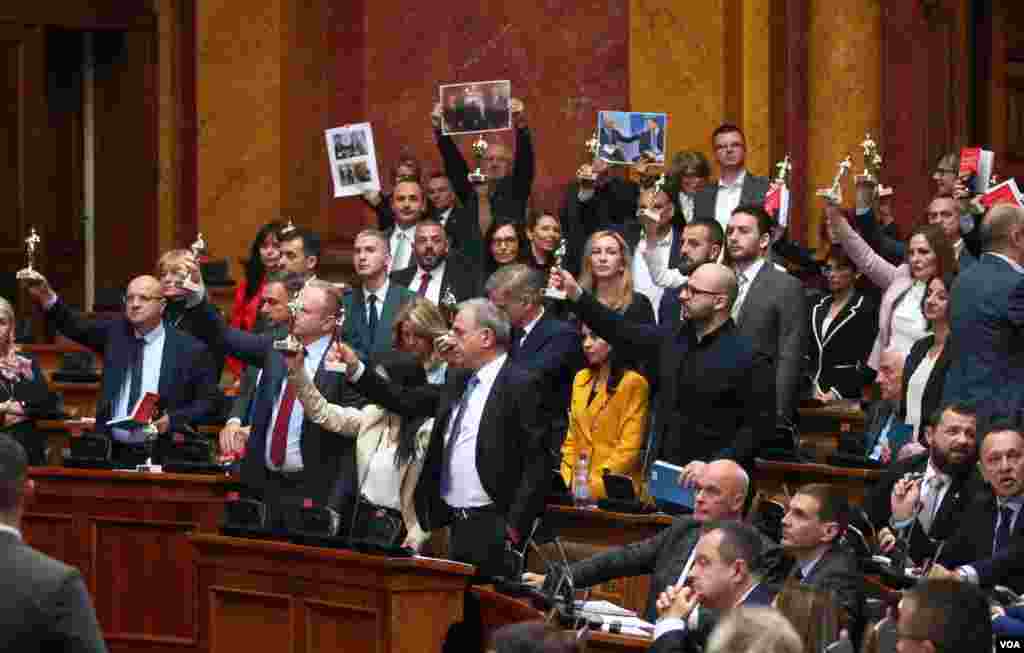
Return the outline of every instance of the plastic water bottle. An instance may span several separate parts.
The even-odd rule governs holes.
[[[575,506],[584,508],[591,507],[593,504],[589,486],[590,466],[590,457],[589,452],[584,451],[579,453],[576,463],[574,473],[574,481],[573,494]]]

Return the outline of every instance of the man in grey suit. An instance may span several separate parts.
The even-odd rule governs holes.
[[[983,252],[977,263],[961,272],[953,286],[951,298],[951,342],[955,353],[947,374],[942,403],[967,400],[988,400],[1019,387],[1024,380],[1024,315],[1013,306],[1013,291],[1024,278],[1024,209],[1008,205],[1000,205],[991,209],[981,226],[980,233]]]
[[[791,420],[795,413],[800,374],[802,370],[804,351],[808,341],[809,320],[804,289],[799,281],[774,265],[766,256],[770,245],[773,220],[762,207],[742,205],[733,211],[727,230],[727,249],[739,286],[738,296],[732,307],[732,318],[742,334],[752,341],[757,349],[772,358],[776,369],[776,414],[784,420]]]
[[[719,179],[714,183],[709,184],[694,196],[694,217],[715,219],[726,230],[731,214],[735,208],[742,205],[762,205],[770,183],[768,178],[752,175],[745,169],[745,156],[746,150],[744,133],[735,125],[726,123],[718,127],[712,134],[714,153],[720,169]]]
[[[644,618],[652,623],[655,619],[657,597],[669,586],[682,586],[689,578],[689,573],[694,563],[694,551],[704,523],[720,520],[740,520],[749,483],[749,476],[735,461],[722,459],[708,464],[699,476],[694,515],[678,518],[673,525],[649,539],[605,552],[570,565],[569,573],[576,588],[590,587],[617,578],[652,574],[649,594]],[[523,581],[540,588],[544,584],[545,576],[526,572]]]
[[[79,571],[37,551],[23,542],[20,527],[26,496],[32,491],[33,483],[27,476],[27,456],[22,446],[8,435],[0,433],[0,576],[3,580],[3,595],[0,601],[0,651],[36,651],[103,652],[107,650],[86,588]]]

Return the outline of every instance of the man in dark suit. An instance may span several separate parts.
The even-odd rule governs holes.
[[[581,341],[578,331],[569,323],[545,309],[543,292],[548,283],[542,272],[524,264],[512,264],[499,269],[487,281],[485,290],[492,303],[508,314],[513,329],[509,352],[512,360],[538,377],[543,389],[540,405],[550,436],[548,440],[557,459],[568,429],[567,414],[575,374],[584,364]]]
[[[993,207],[979,229],[983,252],[978,262],[959,275],[952,289],[951,299],[950,334],[955,353],[945,380],[943,400],[987,400],[1020,386],[1024,380],[1024,316],[1010,309],[1010,293],[1024,278],[1024,209],[1008,205]]]
[[[762,444],[773,438],[775,395],[773,367],[769,358],[755,349],[749,340],[741,335],[728,315],[736,294],[735,276],[727,267],[709,262],[696,269],[680,292],[685,323],[677,329],[631,322],[601,304],[591,295],[582,291],[575,279],[565,271],[553,270],[552,281],[564,288],[582,322],[626,356],[646,361],[652,377],[657,379],[659,390],[654,409],[655,417],[651,447],[655,457],[680,465],[719,458],[728,458],[750,465]]]
[[[653,653],[665,653],[703,648],[716,620],[705,618],[704,608],[718,615],[739,606],[770,606],[777,592],[776,588],[761,581],[759,566],[763,547],[760,534],[752,527],[737,521],[717,521],[707,524],[695,550],[695,558],[688,587],[669,585],[658,598],[659,617],[654,634],[654,642],[649,650]],[[702,611],[699,623],[693,628],[689,622],[692,611],[699,605]]]
[[[991,491],[978,493],[969,508],[960,517],[957,529],[940,554],[934,572],[937,577],[946,575],[986,587],[1003,584],[1018,593],[1024,592],[1024,516],[1020,513],[1024,504],[1024,433],[1018,421],[1014,420],[993,422],[981,440],[980,459],[983,473]]]
[[[637,205],[639,194],[639,186],[631,181],[610,174],[609,166],[605,161],[597,160],[590,164],[583,164],[578,171],[576,180],[567,186],[560,212],[560,217],[563,233],[568,242],[568,252],[564,266],[574,273],[579,271],[584,247],[588,238],[595,232],[610,229],[619,230],[631,245],[635,243],[635,235],[627,236],[627,231],[635,231]]]
[[[967,402],[944,406],[928,438],[929,451],[892,464],[880,481],[869,491],[864,507],[878,532],[879,546],[883,553],[889,553],[901,542],[906,542],[906,552],[911,560],[919,562],[934,555],[939,543],[952,534],[974,496],[982,490],[983,483],[976,470],[977,451],[975,434],[976,424],[976,408]],[[916,480],[906,479],[906,474],[921,474]]]
[[[483,159],[482,170],[487,176],[487,194],[492,216],[509,218],[519,221],[524,221],[534,176],[534,152],[522,102],[512,98],[511,103],[513,125],[515,129],[515,163],[507,147],[503,143],[491,142]],[[436,106],[432,116],[436,139],[444,164],[445,172],[456,194],[471,215],[479,216],[479,206],[477,194],[468,178],[470,169],[451,137],[441,133],[440,122],[440,107]],[[482,235],[490,226],[490,221],[479,224]]]
[[[900,653],[934,653],[939,651],[987,653],[993,649],[993,629],[988,598],[978,589],[945,579],[927,579],[904,591],[899,607],[896,627],[897,649]]]
[[[759,206],[741,206],[733,211],[726,234],[727,250],[739,283],[738,296],[731,313],[740,333],[748,338],[759,351],[771,357],[775,366],[776,413],[782,421],[792,420],[795,414],[805,349],[808,343],[809,317],[804,289],[798,280],[775,266],[767,257],[771,241],[772,217]]]
[[[441,224],[449,237],[449,248],[458,252],[472,265],[479,269],[483,267],[485,259],[485,251],[478,213],[459,203],[453,190],[451,182],[443,171],[435,171],[429,175],[426,184],[426,190],[430,208],[428,216]]]
[[[675,585],[682,586],[689,580],[689,573],[694,563],[694,550],[704,524],[718,520],[741,520],[750,478],[739,465],[729,460],[719,460],[708,464],[698,480],[694,512],[692,516],[678,517],[672,526],[645,540],[607,551],[570,565],[568,571],[576,588],[586,588],[618,578],[652,574],[644,618],[650,621],[655,620],[657,596],[667,587]],[[526,572],[523,577],[524,582],[539,588],[548,580],[545,576]]]
[[[414,237],[416,224],[427,214],[427,206],[423,188],[418,180],[405,179],[397,182],[390,199],[395,222],[385,233],[388,239],[388,244],[391,261],[391,269],[395,271],[402,270],[413,264]]]
[[[272,511],[285,498],[310,499],[317,505],[325,505],[337,480],[343,501],[354,500],[357,485],[353,440],[339,437],[306,419],[303,408],[287,379],[287,371],[282,352],[274,348],[275,336],[268,333],[256,334],[229,328],[213,306],[205,302],[200,306],[205,317],[204,337],[222,341],[229,354],[262,370],[254,398],[250,433],[246,441],[241,467],[241,480],[248,491],[267,502]],[[337,286],[321,280],[308,281],[298,297],[300,307],[291,324],[291,332],[302,344],[306,371],[327,401],[344,406],[360,405],[363,401],[346,382],[342,375],[325,369],[322,363],[334,332],[341,298]]]
[[[354,245],[354,256],[355,270],[360,282],[360,286],[344,296],[345,321],[343,327],[342,339],[350,345],[365,358],[393,351],[393,326],[394,318],[402,303],[416,295],[407,288],[389,281],[388,272],[391,259],[388,249],[388,241],[384,234],[375,230],[365,230],[357,234]]]
[[[28,461],[24,448],[7,434],[0,434],[0,575],[3,579],[3,597],[0,601],[0,651],[64,651],[72,653],[105,653],[106,649],[88,591],[78,570],[41,553],[24,543],[20,528],[26,499],[33,489],[33,482],[27,477]]]
[[[100,397],[96,410],[96,430],[111,435],[114,457],[130,465],[144,462],[146,434],[141,429],[133,430],[106,427],[108,421],[129,416],[140,399],[150,392],[159,394],[159,407],[164,414],[153,423],[160,435],[178,431],[213,412],[217,392],[217,384],[208,348],[193,337],[163,323],[162,316],[167,301],[161,295],[160,281],[150,276],[140,276],[131,281],[126,290],[124,316],[116,319],[85,320],[58,298],[44,278],[28,286],[29,293],[44,309],[47,320],[62,334],[102,355],[104,360]]]
[[[654,160],[660,162],[664,162],[665,158],[665,147],[664,132],[660,127],[656,119],[651,118],[646,121],[645,128],[639,135],[639,147],[640,155],[633,160],[635,161],[640,160],[645,154]]]
[[[726,123],[716,128],[712,135],[714,153],[720,169],[719,179],[698,192],[694,198],[694,217],[715,219],[725,229],[735,208],[742,205],[762,205],[770,184],[769,179],[750,174],[745,167],[745,138],[742,131],[735,125]]]
[[[410,389],[398,387],[369,372],[360,361],[353,360],[351,349],[340,347],[356,389],[377,404],[407,416],[434,416],[434,425],[415,496],[417,514],[424,529],[430,531],[451,524],[450,558],[475,565],[479,576],[508,576],[515,569],[513,550],[525,545],[543,508],[548,489],[552,460],[538,406],[541,391],[534,376],[507,356],[512,330],[504,313],[487,300],[475,299],[462,303],[442,352],[450,366],[461,368],[445,385]]]
[[[849,507],[845,491],[823,484],[809,484],[800,488],[789,501],[788,510],[783,518],[781,543],[788,571],[786,578],[819,590],[833,592],[838,605],[846,614],[846,623],[852,632],[858,632],[862,613],[862,599],[857,560],[852,551],[843,547],[840,540],[849,522]]]
[[[450,250],[447,236],[443,227],[433,219],[423,219],[415,226],[413,264],[404,269],[390,273],[391,281],[438,305],[449,290],[458,302],[482,295],[482,285],[479,270],[461,255]]]
[[[218,436],[221,456],[240,455],[250,432],[253,406],[259,381],[262,371],[259,366],[246,365],[241,380],[238,393],[233,401],[228,420]],[[269,333],[276,339],[282,339],[287,335],[290,316],[288,305],[291,298],[298,295],[304,284],[304,279],[301,275],[292,273],[283,278],[265,283],[261,295],[261,302],[256,327],[252,330],[257,333]]]

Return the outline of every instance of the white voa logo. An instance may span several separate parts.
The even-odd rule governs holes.
[[[1021,649],[1021,642],[1014,640],[1004,640],[999,642],[999,649]]]

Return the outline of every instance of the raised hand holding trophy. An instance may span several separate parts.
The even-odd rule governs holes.
[[[482,172],[481,166],[483,158],[487,151],[489,146],[487,141],[481,135],[472,145],[472,149],[475,156],[477,165],[475,170],[468,175],[469,181],[474,184],[481,184],[488,182],[488,176]]]
[[[566,253],[567,242],[565,238],[562,238],[558,247],[554,253],[554,267],[560,269],[561,265]],[[554,288],[549,285],[544,291],[544,295],[549,298],[563,300],[567,297],[565,291]]]
[[[440,297],[439,308],[445,320],[449,327],[453,324],[457,311],[457,299],[449,287],[445,287]]]
[[[844,160],[840,162],[838,171],[833,180],[831,187],[820,189],[816,192],[816,196],[824,197],[828,203],[839,206],[842,202],[842,198],[841,183],[842,179],[848,172],[852,165],[851,158],[849,154]]]
[[[299,352],[303,349],[302,343],[294,336],[293,331],[296,319],[299,313],[303,308],[300,291],[288,302],[289,318],[289,331],[287,336],[283,339],[273,341],[273,348],[287,354],[295,354]]]
[[[16,273],[16,279],[21,280],[35,282],[44,280],[41,274],[34,269],[36,248],[41,241],[41,239],[33,226],[30,230],[29,236],[25,238],[26,250],[26,256],[27,266]]]
[[[203,289],[202,285],[193,280],[192,275],[192,270],[183,264],[182,268],[178,270],[177,274],[176,285],[180,288],[185,289],[193,293],[200,293]],[[196,240],[190,245],[189,250],[197,267],[200,265],[202,257],[204,257],[206,252],[206,243],[200,231],[197,235]]]
[[[346,310],[344,304],[339,304],[335,320],[335,330],[333,338],[335,342],[342,342],[342,334],[346,316]],[[324,369],[330,372],[334,372],[344,374],[347,370],[347,365],[341,360],[330,356],[330,349],[328,355],[324,360]]]
[[[880,175],[883,160],[879,153],[877,143],[871,138],[870,134],[866,134],[866,138],[861,144],[863,151],[863,162],[864,168],[863,172],[857,175],[857,183],[865,183],[874,185],[878,183]]]

